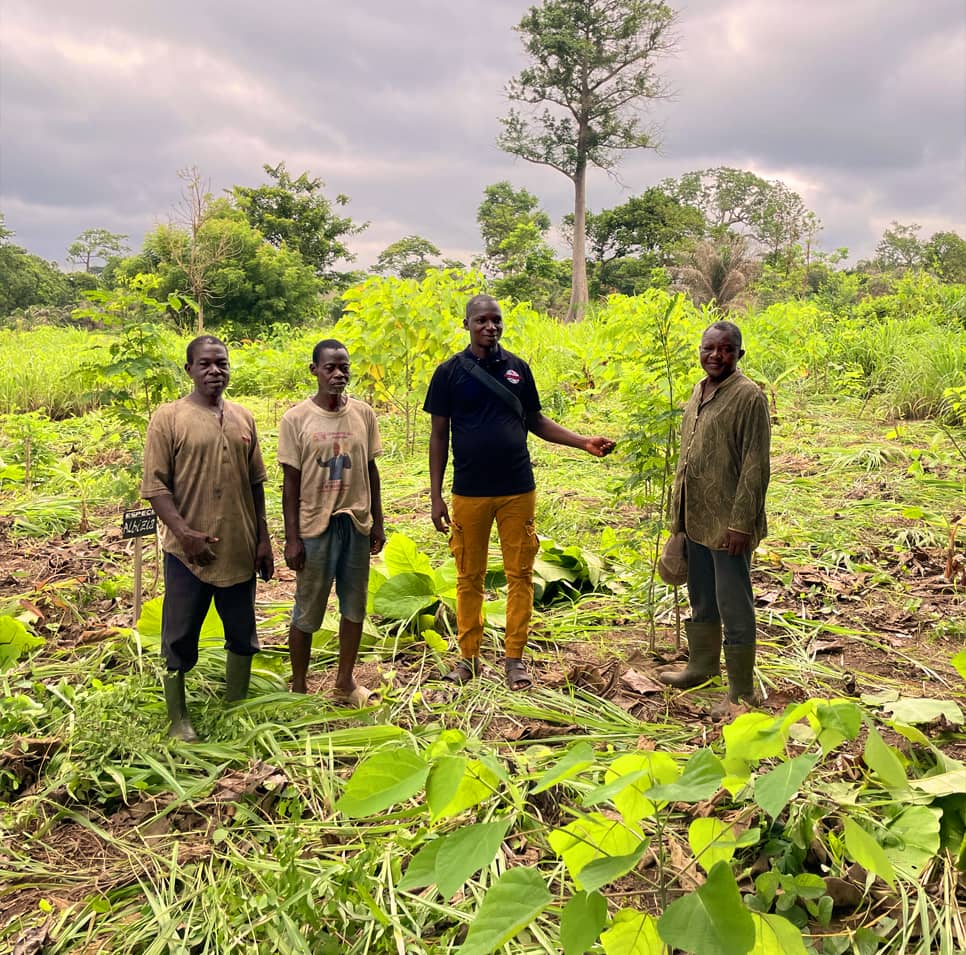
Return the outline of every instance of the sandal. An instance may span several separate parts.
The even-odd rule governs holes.
[[[513,691],[525,691],[530,689],[533,685],[533,679],[527,671],[524,665],[522,658],[505,658],[506,683],[508,688]]]
[[[469,682],[479,675],[480,671],[480,665],[478,656],[471,658],[461,658],[452,670],[441,679],[445,682],[449,682],[458,685],[462,685]]]
[[[334,702],[356,709],[362,709],[367,706],[381,704],[381,695],[376,691],[372,691],[359,683],[351,692],[347,694],[337,690],[333,692],[332,697]]]

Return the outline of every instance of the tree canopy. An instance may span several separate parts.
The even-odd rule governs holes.
[[[666,4],[639,0],[546,0],[526,13],[517,28],[531,62],[507,86],[508,98],[531,107],[526,115],[513,108],[502,121],[504,129],[498,141],[501,148],[532,163],[550,166],[570,179],[574,187],[572,282],[569,318],[580,316],[588,300],[585,251],[586,175],[588,165],[611,170],[625,150],[656,146],[652,133],[642,125],[639,110],[647,100],[663,96],[667,89],[655,70],[656,60],[673,49],[674,12]]]
[[[362,232],[369,223],[356,225],[350,217],[337,215],[335,206],[345,207],[350,197],[339,193],[333,203],[324,196],[322,180],[304,172],[293,180],[283,161],[274,166],[265,163],[263,167],[271,182],[257,187],[235,186],[232,191],[237,205],[251,226],[258,230],[267,241],[277,248],[284,244],[300,254],[327,288],[341,287],[343,274],[335,270],[337,262],[351,263],[355,258],[346,245],[346,239]]]

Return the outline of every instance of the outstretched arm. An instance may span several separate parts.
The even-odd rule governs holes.
[[[449,418],[438,415],[432,415],[431,432],[429,446],[429,466],[431,486],[431,496],[432,520],[436,529],[441,532],[448,531],[450,523],[448,509],[443,496],[443,480],[448,458],[450,431]]]
[[[543,440],[560,445],[577,448],[597,457],[603,457],[613,451],[616,445],[614,441],[600,436],[589,437],[580,435],[568,429],[548,418],[540,412],[535,412],[527,416],[526,422],[528,430]]]

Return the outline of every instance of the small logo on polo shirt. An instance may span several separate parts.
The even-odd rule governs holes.
[[[517,386],[521,380],[520,374],[514,369],[508,369],[504,375],[505,379],[510,383]]]

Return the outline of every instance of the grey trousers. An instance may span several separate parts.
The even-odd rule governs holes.
[[[756,638],[756,621],[750,575],[751,552],[736,557],[723,550],[712,550],[688,538],[687,543],[688,577],[688,589],[693,621],[697,623],[722,623],[725,645],[754,645]]]

